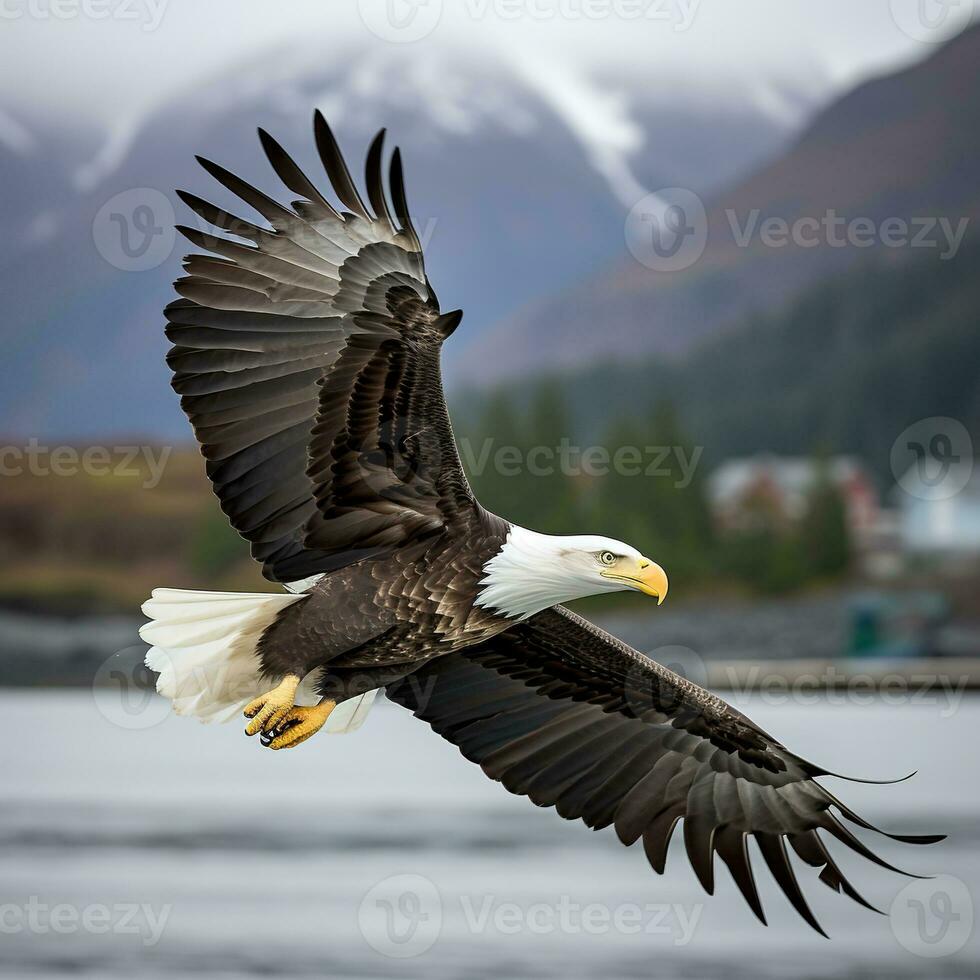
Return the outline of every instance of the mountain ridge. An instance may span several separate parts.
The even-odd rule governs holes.
[[[445,306],[466,308],[466,333],[474,337],[514,309],[585,277],[618,249],[622,206],[567,122],[532,88],[500,66],[458,66],[456,87],[441,103],[433,105],[431,79],[414,84],[403,61],[387,59],[368,70],[354,51],[322,68],[301,59],[293,66],[282,52],[215,78],[211,86],[181,92],[140,122],[113,169],[106,145],[83,133],[36,126],[37,142],[26,154],[0,153],[0,183],[12,199],[10,232],[0,246],[0,283],[5,305],[4,331],[10,380],[0,397],[0,411],[10,431],[50,438],[76,438],[139,430],[165,439],[185,435],[185,424],[168,385],[162,315],[185,245],[176,238],[160,262],[142,271],[123,272],[118,242],[104,240],[114,225],[93,231],[101,207],[113,210],[116,194],[136,190],[152,203],[152,224],[162,243],[174,221],[189,220],[172,188],[185,188],[219,204],[231,203],[193,162],[194,153],[209,156],[282,199],[290,196],[272,177],[254,134],[257,124],[269,129],[316,176],[321,171],[312,146],[310,118],[317,104],[330,114],[353,169],[359,172],[370,137],[382,122],[390,122],[389,144],[402,143],[412,212],[424,234],[428,227],[427,267]],[[682,167],[684,159],[702,160],[699,179],[706,188],[786,139],[786,127],[752,110],[728,124],[752,135],[738,154],[725,159],[719,150],[732,134],[722,126],[724,113],[703,102],[685,122],[672,167]],[[669,116],[639,105],[635,114],[648,141],[659,125],[680,126],[675,105]],[[655,182],[670,178],[646,160],[638,178]],[[450,369],[460,362],[461,345],[446,349]],[[708,131],[711,154],[693,139],[698,130]],[[95,188],[78,189],[80,168]]]
[[[909,224],[918,216],[947,218],[954,229],[974,224],[980,213],[980,192],[974,179],[980,163],[980,26],[963,33],[924,61],[865,82],[821,111],[782,155],[708,199],[704,223],[705,249],[693,264],[675,271],[653,269],[634,259],[615,263],[569,290],[524,309],[468,345],[466,382],[490,383],[543,370],[570,370],[597,357],[625,360],[652,354],[678,358],[706,338],[723,334],[751,312],[772,312],[805,287],[856,262],[864,249],[834,246],[829,229],[816,248],[789,240],[785,246],[767,247],[760,243],[758,229],[771,217],[791,226],[803,219],[807,229],[838,211],[848,222],[867,219],[880,239],[870,247],[888,260],[889,246],[884,244],[885,222],[892,218]],[[754,213],[756,232],[747,247],[737,240]]]

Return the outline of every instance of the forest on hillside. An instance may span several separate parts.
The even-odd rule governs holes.
[[[966,241],[956,257],[945,261],[930,253],[886,262],[872,258],[863,266],[809,288],[777,314],[747,317],[739,326],[699,347],[682,361],[643,360],[631,365],[595,364],[587,370],[549,379],[568,410],[566,434],[581,446],[596,442],[623,428],[650,428],[659,404],[669,402],[675,409],[679,427],[691,444],[701,447],[707,470],[729,458],[763,452],[800,456],[820,452],[855,454],[869,466],[883,493],[895,482],[888,463],[893,440],[912,422],[935,415],[956,418],[971,432],[980,431],[980,241]],[[494,432],[497,415],[504,434],[511,416],[525,419],[525,429],[535,429],[532,408],[541,380],[523,380],[513,385],[504,385],[481,397],[450,398],[463,434]],[[548,441],[547,427],[540,433],[524,431],[531,441]]]

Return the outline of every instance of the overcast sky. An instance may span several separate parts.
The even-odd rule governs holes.
[[[204,79],[235,63],[246,64],[249,54],[291,41],[317,45],[327,60],[333,50],[353,44],[385,47],[395,44],[420,58],[448,47],[474,57],[521,60],[582,72],[623,72],[652,85],[722,83],[731,76],[765,79],[803,77],[808,86],[824,86],[826,97],[862,78],[929,53],[940,34],[917,20],[920,0],[561,0],[288,0],[0,0],[0,104],[15,113],[73,114],[103,123],[121,114],[138,115],[196,79]],[[935,16],[958,28],[972,3],[966,0],[944,15],[942,6],[958,0],[926,0],[936,6]]]

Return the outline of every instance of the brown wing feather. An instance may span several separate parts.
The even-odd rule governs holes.
[[[826,771],[802,760],[721,699],[678,676],[563,608],[555,606],[481,644],[432,662],[410,678],[388,688],[388,697],[412,710],[509,790],[597,829],[612,825],[624,845],[640,840],[654,870],[663,872],[669,838],[680,821],[688,858],[707,892],[713,889],[713,854],[719,853],[755,914],[765,922],[745,844],[754,837],[773,876],[803,919],[820,932],[789,863],[786,840],[808,865],[821,868],[820,880],[866,905],[831,859],[816,831],[824,830],[866,856],[883,864],[845,828],[833,811],[862,826],[870,827],[814,780]],[[911,843],[931,843],[942,837],[900,837]]]
[[[378,214],[372,216],[359,194],[328,125],[317,113],[314,127],[318,151],[344,212],[332,206],[270,134],[259,131],[264,151],[285,187],[304,196],[287,208],[217,164],[200,160],[208,173],[261,215],[270,228],[230,214],[194,195],[180,192],[185,203],[208,224],[250,244],[193,228],[180,229],[194,244],[214,254],[187,256],[184,277],[174,285],[182,297],[166,308],[173,383],[207,461],[207,472],[230,523],[247,539],[267,578],[287,582],[337,567],[441,526],[462,508],[475,508],[455,451],[439,378],[439,347],[458,321],[458,314],[442,316],[425,274],[420,245],[407,214],[400,160],[394,157],[389,179],[397,223],[387,203],[382,177],[380,133],[367,158],[368,197]]]

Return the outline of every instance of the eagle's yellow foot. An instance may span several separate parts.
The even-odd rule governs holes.
[[[247,705],[243,712],[245,717],[252,719],[244,731],[250,737],[262,732],[270,732],[278,723],[282,721],[293,707],[296,693],[301,678],[296,675],[287,675],[277,687],[255,699]]]
[[[282,718],[272,731],[263,735],[262,744],[275,750],[294,747],[304,742],[318,732],[326,722],[336,705],[334,701],[325,699],[315,706],[295,706]]]

